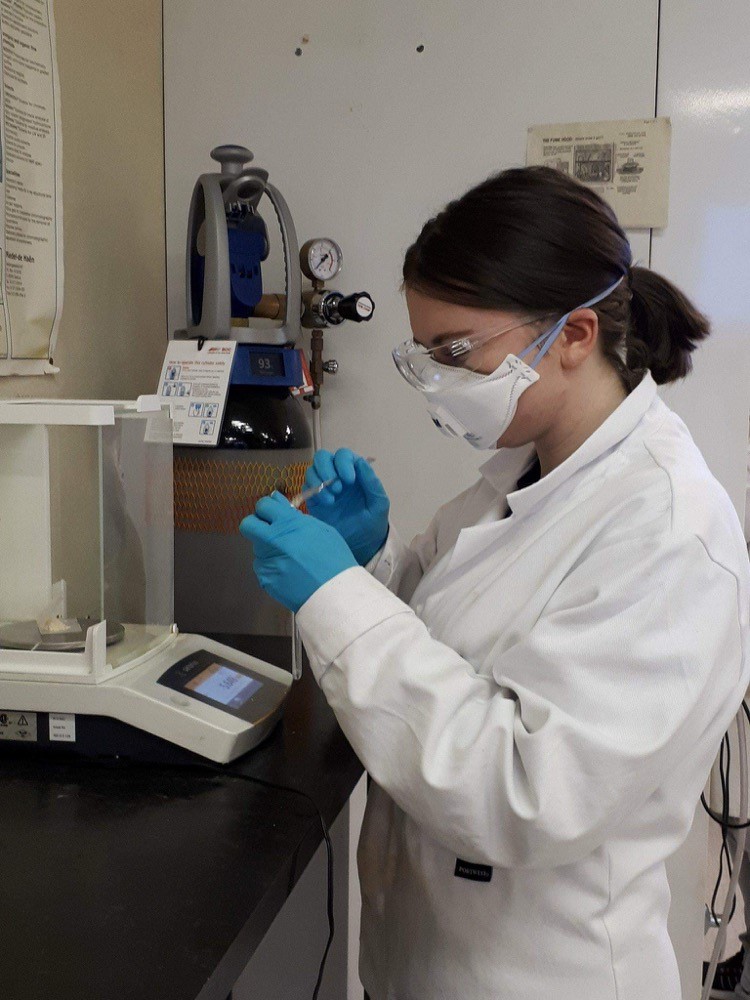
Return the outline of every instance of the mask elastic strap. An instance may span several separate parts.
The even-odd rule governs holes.
[[[521,360],[529,354],[533,350],[543,343],[547,337],[551,336],[554,331],[557,331],[557,327],[560,321],[559,320],[551,330],[546,330],[541,334],[526,348],[518,355]]]
[[[522,359],[539,344],[543,344],[536,357],[530,365],[532,369],[536,367],[550,349],[564,328],[572,312],[581,309],[590,307],[604,300],[618,287],[624,278],[624,273],[603,292],[578,306],[566,314],[555,324],[551,330],[546,331],[518,356]]]
[[[530,367],[534,368],[545,355],[564,328],[570,313],[568,313],[555,323],[553,327],[542,334],[518,356],[521,360],[534,349],[542,345],[535,359],[531,362]]]

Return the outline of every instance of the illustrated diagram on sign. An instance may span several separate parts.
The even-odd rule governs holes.
[[[218,416],[219,403],[206,403],[204,407],[204,416],[209,419],[214,419]]]
[[[609,183],[613,180],[614,162],[614,144],[608,143],[587,143],[589,144],[576,145],[574,151],[574,175],[576,179],[585,183]]]
[[[203,410],[204,404],[199,402],[195,402],[190,404],[189,409],[189,417],[201,417],[203,414]]]
[[[622,165],[617,168],[617,173],[624,175],[634,175],[642,173],[644,169],[636,160],[631,157],[625,161]]]
[[[180,397],[188,396],[191,395],[192,389],[192,383],[186,382],[179,382],[177,386],[177,395]]]
[[[167,367],[166,376],[167,381],[175,381],[179,379],[181,371],[181,365],[176,364],[172,364]]]
[[[214,420],[201,420],[200,429],[200,434],[203,436],[210,436],[214,433],[216,421]]]

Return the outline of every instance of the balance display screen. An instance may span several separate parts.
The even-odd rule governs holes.
[[[284,359],[280,353],[261,354],[252,352],[249,356],[250,369],[253,376],[284,376],[285,372],[284,363]]]
[[[246,703],[251,696],[262,686],[262,682],[219,663],[212,663],[185,684],[185,688],[230,708],[238,708]]]

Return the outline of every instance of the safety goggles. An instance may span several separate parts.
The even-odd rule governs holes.
[[[425,392],[442,391],[465,382],[468,373],[474,372],[479,360],[476,352],[504,334],[540,322],[549,317],[548,315],[532,318],[497,329],[469,333],[456,339],[428,348],[412,339],[405,341],[393,350],[392,355],[397,368],[404,379],[413,387]],[[552,331],[547,329],[518,356],[523,357],[541,345]]]

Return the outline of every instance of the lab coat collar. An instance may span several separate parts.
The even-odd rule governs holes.
[[[502,449],[479,469],[483,478],[499,492],[506,493],[508,505],[514,514],[521,514],[530,509],[568,480],[579,470],[595,460],[625,439],[639,424],[657,396],[657,385],[648,371],[639,384],[601,426],[566,460],[537,482],[523,489],[509,492],[529,463],[529,453],[524,449],[517,450],[525,456],[525,464],[521,464],[515,459],[509,462],[507,449]]]

